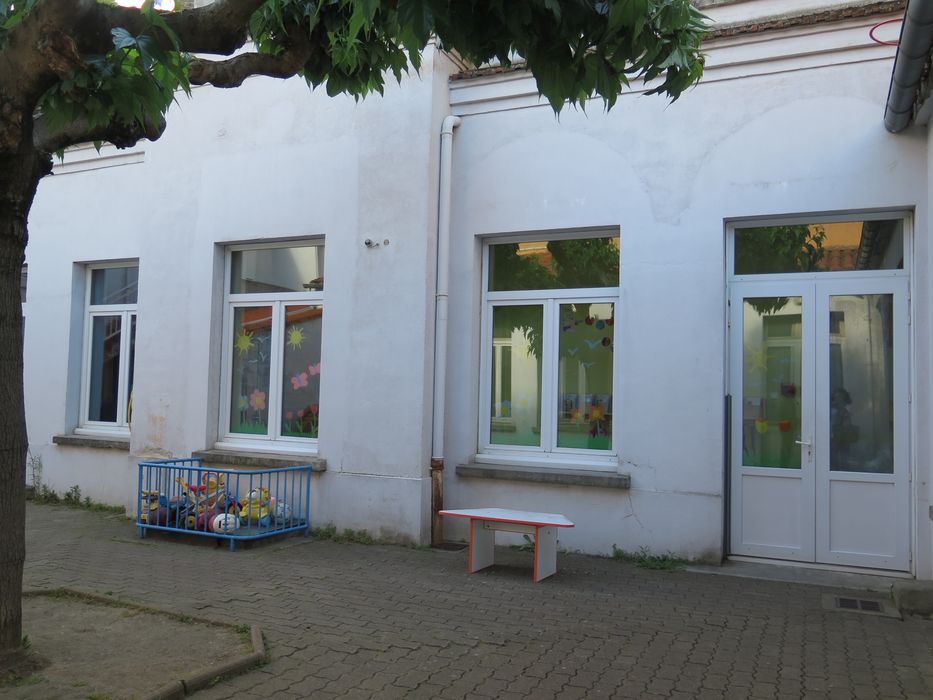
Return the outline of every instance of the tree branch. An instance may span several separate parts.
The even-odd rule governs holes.
[[[92,127],[84,120],[75,121],[58,130],[50,130],[47,121],[40,116],[35,120],[33,134],[33,146],[40,152],[50,154],[78,144],[99,141],[109,142],[118,148],[126,148],[134,146],[138,141],[144,138],[154,142],[160,138],[166,127],[166,122],[162,117],[144,124],[119,122],[113,122]]]
[[[19,103],[34,104],[59,76],[63,67],[61,50],[50,51],[50,45],[66,50],[63,57],[71,58],[71,54],[103,54],[113,48],[112,29],[122,27],[135,34],[142,32],[146,25],[145,18],[139,10],[101,3],[96,0],[39,0],[35,7],[9,34],[6,47],[0,53],[0,85],[5,93]],[[247,36],[246,28],[249,18],[264,0],[216,0],[209,5],[166,15],[165,20],[179,38],[183,50],[190,53],[230,55],[245,43]]]
[[[314,49],[308,38],[304,36],[293,43],[286,52],[277,56],[252,52],[238,55],[224,61],[213,61],[205,59],[198,59],[189,66],[189,80],[192,85],[210,84],[219,88],[232,88],[240,86],[246,78],[256,75],[285,79],[296,75],[311,57]]]

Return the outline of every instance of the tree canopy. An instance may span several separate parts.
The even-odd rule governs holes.
[[[399,79],[409,67],[418,68],[422,49],[432,38],[475,66],[494,61],[507,66],[520,57],[555,110],[599,95],[610,108],[623,88],[637,80],[655,81],[648,90],[675,99],[699,78],[704,64],[699,49],[704,17],[686,0],[393,0],[221,0],[196,8],[173,12],[157,11],[149,0],[139,10],[96,0],[0,0],[0,100],[30,103],[37,111],[36,145],[50,152],[80,141],[110,140],[116,143],[138,136],[156,137],[163,127],[162,118],[179,90],[188,92],[192,85],[238,86],[251,74],[284,78],[300,74],[311,86],[323,86],[329,95],[345,93],[360,97],[383,90],[387,74]],[[0,130],[0,149],[11,144],[10,126]]]
[[[688,0],[217,0],[189,0],[172,12],[157,11],[150,0],[138,9],[118,5],[112,0],[0,0],[0,524],[0,667],[20,643],[22,578],[24,551],[26,433],[23,394],[22,326],[19,282],[27,238],[27,221],[39,180],[51,171],[51,155],[79,142],[109,142],[124,148],[143,138],[157,139],[165,129],[167,111],[176,98],[196,85],[234,88],[251,76],[302,77],[313,87],[322,86],[329,95],[349,94],[358,98],[383,91],[386,79],[400,79],[407,70],[418,67],[423,50],[431,40],[471,65],[524,63],[555,111],[599,97],[609,109],[628,85],[645,80],[647,92],[676,99],[702,76],[704,19]],[[573,275],[572,267],[559,260],[563,274]]]

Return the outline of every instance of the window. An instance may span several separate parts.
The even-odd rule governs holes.
[[[484,301],[483,373],[480,434],[481,452],[516,456],[520,453],[538,453],[539,457],[560,458],[562,454],[569,459],[609,457],[617,452],[613,439],[615,312],[619,289],[619,236],[604,235],[585,238],[555,237],[549,240],[496,241],[486,246],[486,279]]]
[[[739,227],[735,229],[734,275],[865,271],[870,270],[895,270],[904,268],[904,236],[902,219],[879,219],[873,220],[829,221],[821,223],[801,223],[785,225],[766,225],[754,227]]]
[[[239,246],[228,249],[224,341],[224,383],[222,391],[221,434],[224,440],[257,447],[274,442],[289,443],[290,447],[314,447],[319,433],[324,246],[318,242],[286,245]]]
[[[91,266],[88,271],[82,392],[82,426],[94,430],[107,430],[128,431],[132,418],[132,394],[134,367],[138,274],[138,267],[134,265]]]

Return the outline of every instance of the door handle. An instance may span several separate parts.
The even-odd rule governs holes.
[[[809,447],[813,444],[809,441],[807,441],[795,440],[795,444],[799,445],[804,446],[804,445]]]

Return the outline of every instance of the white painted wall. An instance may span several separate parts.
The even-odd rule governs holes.
[[[916,571],[921,578],[933,577],[933,534],[930,522],[931,403],[930,248],[927,134],[918,129],[893,137],[881,125],[894,50],[867,41],[872,19],[723,40],[711,44],[705,82],[673,104],[632,91],[607,116],[595,102],[586,114],[568,109],[558,119],[539,101],[532,80],[521,72],[447,84],[450,61],[428,50],[422,74],[361,103],[312,93],[299,81],[252,80],[235,92],[204,88],[172,110],[166,135],[120,167],[73,172],[44,180],[32,213],[26,332],[27,417],[32,451],[43,458],[46,480],[61,492],[76,483],[96,501],[133,504],[136,462],[145,454],[185,456],[217,440],[224,244],[321,235],[327,240],[320,451],[329,471],[314,479],[313,521],[425,542],[429,535],[431,421],[438,132],[448,110],[464,117],[455,135],[445,506],[496,506],[565,513],[578,526],[561,534],[561,546],[596,553],[642,548],[718,561],[723,539],[723,398],[726,387],[725,221],[745,217],[899,208],[915,209],[912,271]],[[616,325],[619,468],[633,477],[631,491],[461,479],[453,471],[477,452],[482,238],[489,235],[590,226],[621,228],[622,286]],[[82,262],[138,258],[140,267],[135,414],[130,453],[53,446],[51,437],[74,429],[80,356]],[[719,19],[727,22],[742,4],[768,15],[780,2],[723,4]],[[447,523],[448,537],[466,537],[460,523]],[[390,242],[367,250],[364,239]]]
[[[725,393],[725,220],[748,217],[916,206],[915,283],[926,289],[929,263],[925,136],[916,133],[894,136],[885,132],[881,119],[892,66],[890,50],[868,46],[865,22],[842,26],[851,48],[837,54],[819,55],[824,37],[783,35],[782,57],[768,65],[753,49],[724,42],[711,48],[710,71],[702,84],[673,104],[632,94],[624,96],[608,116],[592,104],[587,115],[568,109],[557,120],[548,108],[520,96],[523,89],[512,77],[486,79],[453,88],[452,103],[464,119],[455,139],[451,311],[451,366],[460,370],[451,375],[448,464],[468,463],[476,451],[478,399],[481,237],[490,235],[597,226],[620,226],[622,290],[616,324],[618,442],[621,470],[632,474],[631,492],[575,487],[537,486],[480,479],[448,478],[445,507],[519,507],[566,514],[578,527],[561,533],[562,547],[609,554],[613,545],[629,550],[673,551],[689,558],[719,560],[723,538],[723,397]],[[916,465],[927,494],[930,445],[926,436],[915,443]],[[928,377],[929,351],[926,341],[915,349],[915,372]],[[929,545],[923,545],[917,573],[930,577]],[[448,535],[466,537],[460,523],[448,523]],[[854,51],[867,59],[849,64]]]
[[[447,58],[440,57],[440,73],[435,76],[436,54],[428,49],[421,72],[360,103],[310,92],[302,81],[249,80],[241,90],[196,89],[193,101],[182,98],[167,119],[170,126],[160,142],[145,145],[144,163],[58,175],[42,182],[31,217],[29,322],[26,343],[27,416],[31,449],[43,459],[45,480],[60,492],[77,483],[94,500],[132,505],[136,487],[135,465],[142,455],[183,456],[212,445],[217,438],[222,306],[222,249],[226,243],[310,236],[325,238],[327,262],[322,370],[320,456],[327,460],[328,472],[315,479],[314,522],[369,530],[378,535],[422,541],[427,535],[430,490],[428,473],[431,410],[425,388],[431,368],[433,245],[436,211],[436,134],[446,109]],[[134,415],[130,453],[51,445],[51,437],[76,427],[63,404],[65,389],[77,384],[80,365],[80,328],[68,335],[73,278],[83,274],[82,262],[137,258],[140,264]],[[389,242],[371,250],[362,245],[366,238]]]

